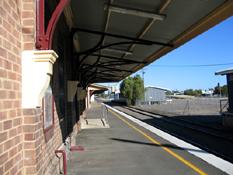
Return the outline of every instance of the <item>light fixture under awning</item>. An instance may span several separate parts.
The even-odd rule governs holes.
[[[109,10],[113,12],[124,14],[137,16],[147,18],[151,18],[155,20],[158,20],[163,21],[166,17],[165,15],[159,14],[154,13],[138,9],[137,9],[122,7],[110,4],[109,6]],[[105,9],[107,9],[107,5],[106,4]]]

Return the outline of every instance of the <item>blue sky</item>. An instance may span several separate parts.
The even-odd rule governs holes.
[[[233,17],[231,17],[200,35],[185,44],[162,57],[143,69],[145,72],[144,77],[145,85],[158,86],[167,88],[173,90],[183,90],[191,88],[196,89],[207,89],[212,88],[216,86],[218,82],[222,85],[226,84],[226,76],[219,76],[213,75],[216,71],[231,67],[233,67],[233,64],[229,65],[220,66],[194,67],[178,67],[184,65],[205,65],[214,64],[233,63]],[[109,83],[108,85],[118,86],[120,83]],[[140,70],[133,75],[138,74],[142,75],[142,70]],[[166,65],[171,66],[175,67],[166,67]]]
[[[219,70],[231,67],[233,67],[233,64],[229,65],[208,67],[176,67],[176,65],[197,65],[214,64],[233,63],[233,17],[231,17],[214,27],[202,34],[198,36],[182,46],[162,57],[148,66],[144,68],[145,74],[144,76],[145,80],[145,85],[162,86],[174,90],[182,90],[190,88],[197,89],[207,89],[216,86],[218,82],[222,85],[226,84],[226,80],[225,76],[215,76],[214,73]],[[156,66],[170,65],[175,67],[158,67]],[[139,71],[136,73],[142,75],[142,71]]]

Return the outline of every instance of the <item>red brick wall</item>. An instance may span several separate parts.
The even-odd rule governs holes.
[[[0,3],[0,174],[23,174],[23,136],[22,123],[21,96],[21,56],[20,58],[21,50],[21,22],[19,4],[14,0],[1,0]]]
[[[50,133],[51,131],[51,137],[47,138],[45,136],[43,128],[43,120],[41,112],[41,109],[26,109],[28,110],[23,110],[24,118],[24,128],[23,126],[24,134],[24,158],[25,174],[45,174],[45,172],[49,170],[53,170],[53,175],[55,171],[59,169],[55,166],[58,164],[58,160],[55,156],[54,152],[62,143],[61,130],[60,132],[59,121],[56,112],[55,113],[54,119],[55,119],[54,123],[54,127],[49,130]],[[54,161],[55,167],[53,164],[52,166],[51,162]]]
[[[41,109],[21,109],[21,85],[22,81],[21,72],[21,54],[23,50],[31,50],[35,49],[35,21],[36,17],[35,10],[36,7],[35,0],[0,0],[0,175],[6,175],[10,174],[14,175],[27,174],[54,174],[57,170],[58,160],[53,152],[62,144],[61,130],[59,124],[59,120],[55,111],[55,123],[52,136],[49,140],[46,140],[43,129],[43,119],[41,113]]]
[[[25,50],[31,50],[35,49],[35,43],[36,21],[36,5],[35,0],[17,0],[22,2],[21,10],[22,28],[22,49]]]

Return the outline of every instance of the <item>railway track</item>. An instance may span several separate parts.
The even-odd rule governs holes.
[[[214,154],[224,159],[233,163],[233,134],[232,132],[213,127],[207,126],[194,122],[188,121],[183,119],[179,119],[166,116],[163,116],[146,111],[141,109],[123,106],[118,106],[117,109],[136,118],[156,127],[168,133],[188,142],[206,151]],[[145,116],[149,119],[144,120],[140,117],[140,115]]]
[[[164,120],[167,122],[168,122],[182,126],[193,130],[197,130],[197,131],[205,133],[205,134],[220,138],[233,142],[233,134],[232,132],[232,136],[225,136],[222,134],[227,134],[225,133],[229,131],[222,130],[218,128],[211,127],[203,124],[198,124],[200,123],[193,122],[178,118],[168,117],[163,115],[163,116],[149,112],[140,109],[129,107],[123,107],[125,108],[132,111],[139,113],[143,115],[146,115],[152,117],[157,117],[158,119],[158,116],[162,117],[162,120]]]
[[[204,124],[195,122],[186,120],[180,118],[176,118],[176,120],[178,120],[182,121],[186,123],[189,123],[193,125],[201,126],[203,127],[212,129],[222,131],[227,130],[222,128],[206,125],[207,124]],[[129,108],[137,110],[141,112],[145,112],[152,115],[159,115],[164,117],[168,117],[169,119],[169,116],[167,115],[156,113],[144,110],[139,108],[133,107],[129,107]],[[233,135],[233,131],[231,131],[232,133]]]

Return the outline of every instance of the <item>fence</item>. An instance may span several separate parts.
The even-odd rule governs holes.
[[[216,115],[217,115],[227,109],[227,99],[221,99],[221,102],[219,98],[194,98],[192,99],[172,99],[172,101],[160,103],[154,103],[153,105],[149,105],[145,104],[139,106],[141,107],[148,110],[153,112],[157,112],[167,114],[189,115]]]
[[[104,119],[106,123],[109,123],[108,118],[108,109],[106,105],[104,104],[102,104],[102,119]]]
[[[222,113],[226,112],[229,106],[228,100],[226,99],[220,99],[220,113]]]

